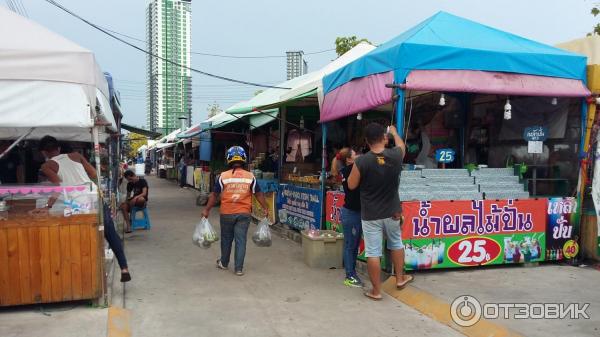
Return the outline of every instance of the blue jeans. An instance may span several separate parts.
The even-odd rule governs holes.
[[[341,208],[341,215],[344,238],[344,249],[343,258],[347,278],[352,277],[356,277],[356,261],[358,253],[358,250],[362,234],[361,216],[360,211],[355,211],[345,208]]]
[[[235,271],[242,271],[246,252],[247,234],[251,220],[251,216],[248,214],[231,214],[223,215],[220,216],[221,238],[221,262],[223,266],[227,267],[229,263],[233,243],[235,239],[235,251],[234,255],[235,263]]]

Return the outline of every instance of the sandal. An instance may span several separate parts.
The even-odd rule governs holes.
[[[383,295],[376,296],[371,293],[371,291],[368,291],[363,293],[366,297],[374,301],[381,301],[383,297],[381,296]]]
[[[406,285],[414,280],[414,276],[410,275],[404,275],[404,281],[396,284],[396,286],[398,290],[403,289]]]

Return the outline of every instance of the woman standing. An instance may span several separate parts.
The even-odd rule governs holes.
[[[343,257],[346,274],[344,284],[351,287],[362,287],[363,284],[356,272],[356,261],[360,242],[362,235],[360,193],[359,189],[349,190],[347,181],[357,155],[355,151],[350,148],[343,148],[337,154],[332,166],[332,171],[339,171],[342,178],[342,184],[345,195],[345,200],[344,205],[341,210],[341,215],[344,238],[344,250]],[[341,163],[346,165],[342,168],[337,167]]]

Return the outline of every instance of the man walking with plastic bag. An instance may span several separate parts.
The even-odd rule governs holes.
[[[268,209],[264,196],[259,187],[253,174],[244,169],[247,159],[245,151],[241,146],[234,146],[227,150],[226,159],[231,169],[222,173],[215,182],[214,191],[210,194],[208,202],[202,213],[203,218],[209,218],[210,210],[216,205],[217,197],[221,196],[220,216],[221,234],[221,258],[217,260],[217,268],[227,270],[229,264],[232,246],[235,239],[235,251],[234,256],[235,274],[239,276],[244,275],[243,268],[246,250],[247,234],[251,220],[252,202],[253,193],[265,212],[265,217],[268,217]]]

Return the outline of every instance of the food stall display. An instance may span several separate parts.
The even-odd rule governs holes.
[[[583,152],[587,106],[583,99],[591,94],[585,86],[585,57],[518,37],[441,11],[417,26],[323,79],[323,97],[320,101],[322,122],[327,124],[346,119],[361,119],[374,109],[390,112],[407,148],[399,191],[404,216],[403,237],[406,247],[405,268],[410,269],[426,269],[571,259],[577,255],[580,199],[577,170],[571,169]],[[477,34],[478,39],[463,39],[469,34]]]
[[[0,227],[0,306],[6,306],[35,303],[44,303],[99,298],[102,294],[103,239],[98,229],[97,202],[93,202],[96,193],[82,197],[89,186],[38,186],[0,186],[0,202],[2,206]],[[51,195],[60,195],[62,200],[57,202],[48,216],[36,214],[35,210],[43,207]]]
[[[109,101],[110,96],[106,80],[91,51],[87,50],[31,21],[0,6],[0,60],[0,139],[13,142],[5,154],[21,142],[32,143],[46,135],[54,136],[60,141],[93,143],[93,159],[97,172],[101,173],[100,145],[111,133],[117,132]],[[105,299],[106,287],[104,268],[102,212],[97,212],[99,197],[82,198],[78,186],[50,186],[38,184],[23,186],[0,185],[0,214],[0,306],[56,302],[75,299]],[[48,193],[57,193],[63,200],[57,203],[47,212],[43,211]],[[36,176],[30,177],[29,182],[40,182]],[[22,46],[37,46],[33,50]]]

